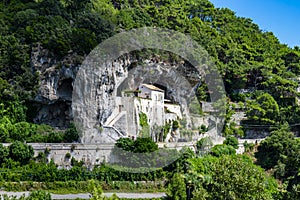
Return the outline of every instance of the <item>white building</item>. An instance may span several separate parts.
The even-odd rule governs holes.
[[[160,101],[163,102],[164,100],[164,90],[161,89],[153,85],[147,84],[141,84],[138,89],[138,97],[142,98],[151,99],[156,101]]]
[[[132,136],[137,137],[141,129],[140,124],[139,114],[143,113],[146,114],[148,122],[150,129],[155,126],[164,126],[168,122],[177,120],[182,119],[182,115],[180,105],[174,104],[169,100],[165,100],[164,93],[165,91],[153,85],[147,84],[141,84],[136,91],[132,91],[132,94],[137,91],[137,95],[129,95],[128,91],[124,93],[122,97],[116,97],[116,103],[115,108],[110,116],[107,120],[105,126],[115,127],[117,129],[128,136]]]
[[[145,84],[143,84],[139,86],[138,92],[138,96],[139,100],[136,104],[135,106],[139,113],[145,113],[147,116],[149,125],[152,126],[155,124],[159,126],[163,126],[165,123],[164,99],[164,90],[161,89],[153,85]]]

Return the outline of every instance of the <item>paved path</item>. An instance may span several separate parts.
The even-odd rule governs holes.
[[[118,197],[123,198],[136,198],[134,199],[142,198],[146,199],[157,198],[165,197],[167,195],[164,193],[115,193]],[[82,193],[78,194],[62,194],[64,195],[58,194],[51,194],[53,200],[54,199],[74,199],[78,198],[83,199],[89,199],[89,193]],[[12,192],[0,191],[0,195],[6,194],[9,196],[14,196],[18,197],[18,198],[24,194],[27,196],[29,195],[29,192]],[[110,197],[113,193],[105,193],[106,196]],[[0,199],[2,199],[1,196]]]

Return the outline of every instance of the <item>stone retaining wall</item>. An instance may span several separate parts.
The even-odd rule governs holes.
[[[111,156],[111,152],[114,146],[114,143],[108,144],[92,144],[70,143],[27,143],[34,148],[34,156],[37,156],[41,152],[45,153],[47,149],[48,153],[47,157],[48,161],[54,160],[57,165],[67,168],[71,167],[71,158],[74,157],[78,161],[84,161],[87,166],[92,166],[100,163],[104,161],[109,162],[113,161],[113,157]],[[190,147],[194,152],[196,149],[196,142],[184,142],[180,143],[158,143],[159,148],[167,148],[180,150],[184,147]],[[236,152],[240,154],[244,152],[244,147],[243,145],[246,140],[249,143],[259,143],[264,139],[239,139],[239,148]],[[11,144],[5,143],[4,146],[8,146]],[[66,156],[69,152],[70,157]]]
[[[92,166],[96,164],[99,164],[104,161],[109,161],[111,152],[115,144],[80,144],[76,143],[70,144],[71,143],[65,144],[37,143],[28,143],[33,147],[35,151],[35,157],[41,152],[45,152],[46,149],[51,150],[47,157],[49,161],[53,158],[54,162],[60,166],[69,167],[71,163],[71,158],[67,158],[67,152],[78,161],[84,161],[88,166]]]

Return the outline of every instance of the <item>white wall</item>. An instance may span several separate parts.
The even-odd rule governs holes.
[[[148,88],[142,85],[140,86],[139,87],[139,91],[141,92],[138,93],[138,97],[145,98],[151,98],[151,91],[153,91]]]
[[[181,119],[182,119],[182,115],[180,106],[179,105],[166,103],[164,105],[170,112],[174,113]]]
[[[152,126],[155,124],[157,124],[159,126],[163,126],[164,124],[165,117],[164,114],[164,104],[159,101],[152,100],[148,99],[140,99],[135,103],[137,103],[136,108],[137,108],[139,113],[142,112],[146,114],[148,119],[148,123],[151,127]],[[152,95],[155,96],[155,95],[156,94]]]

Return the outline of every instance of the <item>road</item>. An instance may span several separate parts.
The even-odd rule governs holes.
[[[142,198],[146,199],[157,198],[165,197],[167,195],[164,193],[115,193],[118,197],[123,198],[133,198],[135,199]],[[82,193],[78,194],[62,194],[64,195],[58,194],[51,194],[52,199],[78,199],[76,198],[85,199],[89,199],[90,195],[89,193]],[[25,194],[25,196],[29,196],[29,192],[12,192],[0,191],[0,195],[6,194],[9,196],[15,196],[19,198],[21,196]],[[106,196],[109,197],[114,193],[105,193]],[[2,199],[1,197],[0,199]]]

